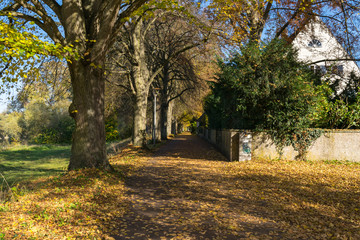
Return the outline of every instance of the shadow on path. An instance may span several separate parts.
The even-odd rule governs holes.
[[[143,167],[127,178],[126,183],[128,189],[127,193],[130,201],[130,208],[128,213],[120,219],[121,236],[114,236],[115,239],[248,239],[248,232],[255,232],[260,235],[269,235],[274,229],[274,223],[263,220],[255,215],[251,216],[243,213],[241,208],[235,209],[245,201],[249,201],[245,196],[240,197],[231,193],[232,186],[229,178],[210,170],[215,167],[221,167],[229,164],[223,155],[216,151],[214,147],[197,136],[187,135],[180,135],[163,146],[150,158],[146,162]]]
[[[169,157],[189,159],[200,159],[207,160],[224,161],[228,160],[218,151],[217,151],[215,147],[208,142],[195,135],[191,135],[187,133],[180,135],[170,141],[164,146],[155,153],[155,157]]]

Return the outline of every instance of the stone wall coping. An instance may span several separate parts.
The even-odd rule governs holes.
[[[360,129],[325,129],[315,128],[311,130],[321,130],[325,132],[326,133],[360,133]],[[240,132],[247,132],[262,133],[266,133],[266,131],[257,130],[239,129],[219,129],[203,128],[205,129],[212,130],[223,131]]]

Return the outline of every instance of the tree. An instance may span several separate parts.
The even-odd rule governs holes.
[[[69,166],[69,170],[92,167],[106,169],[111,169],[106,153],[104,117],[104,94],[105,86],[104,71],[105,57],[115,38],[127,19],[139,9],[147,0],[119,1],[88,1],[64,0],[60,2],[53,0],[33,0],[27,1],[15,0],[4,2],[7,6],[2,9],[2,13],[8,15],[34,23],[47,34],[54,43],[63,47],[72,47],[76,50],[78,57],[69,57],[68,62],[73,92],[73,100],[69,110],[70,115],[75,119],[76,126],[73,135],[73,141]]]
[[[153,53],[153,63],[157,68],[161,68],[160,72],[155,78],[153,86],[159,90],[160,96],[160,119],[161,139],[166,139],[170,132],[171,128],[173,101],[187,92],[193,90],[193,94],[200,84],[200,80],[195,70],[194,62],[197,55],[203,54],[205,44],[204,39],[209,39],[209,33],[203,30],[188,18],[176,15],[172,15],[163,20],[159,20],[154,23],[153,31],[149,32],[149,44],[150,52]]]
[[[271,39],[280,37],[289,41],[293,39],[297,32],[303,28],[312,17],[317,16],[322,18],[330,29],[334,30],[335,35],[339,41],[347,50],[351,55],[355,55],[356,46],[358,47],[359,30],[357,26],[359,22],[359,1],[355,0],[336,1],[302,0],[290,1],[286,0],[276,1],[270,0],[250,1],[212,0],[207,8],[214,21],[223,24],[218,29],[218,34],[225,39],[227,44],[231,43],[239,46],[250,41],[260,42],[260,40]]]
[[[71,82],[69,70],[65,61],[60,60],[55,57],[50,57],[43,60],[39,67],[35,70],[29,72],[27,78],[23,79],[22,83],[23,83],[22,89],[19,92],[15,103],[13,103],[19,107],[26,105],[30,100],[38,98],[42,99],[47,105],[52,106],[58,102],[65,101],[71,101],[72,95]],[[20,109],[12,109],[15,110],[22,110]]]
[[[153,72],[148,63],[150,57],[147,53],[146,42],[147,33],[152,26],[153,19],[143,19],[144,16],[139,16],[133,18],[129,23],[123,26],[122,34],[118,38],[118,40],[111,52],[111,60],[116,64],[112,67],[113,71],[120,68],[120,73],[124,73],[123,76],[128,81],[124,84],[118,82],[117,85],[129,90],[133,95],[134,105],[133,128],[133,144],[136,146],[142,146],[146,143],[144,138],[146,127],[146,113],[149,90],[152,82],[160,70]]]
[[[65,52],[71,54],[72,50],[70,47],[64,47],[42,41],[38,37],[31,33],[22,29],[23,23],[17,21],[10,13],[6,14],[6,11],[1,13],[3,17],[4,14],[8,16],[8,20],[4,21],[0,19],[0,55],[1,59],[0,66],[0,75],[2,79],[2,84],[0,84],[0,91],[1,93],[13,87],[13,83],[20,79],[26,79],[29,71],[34,71],[37,66],[41,63],[42,59],[38,57],[39,54],[46,55],[52,55],[59,56]],[[31,27],[29,31],[34,30]]]
[[[123,88],[121,88],[114,84],[113,83],[117,81],[118,76],[115,74],[109,74],[107,80],[105,93],[105,124],[107,135],[107,140],[124,139],[132,136],[132,129],[134,109],[132,96],[130,92]]]
[[[182,44],[175,38],[190,34],[192,37],[194,34],[186,30],[184,35],[172,31],[171,37],[177,45],[177,48],[172,48],[173,52],[167,52],[169,49],[164,49],[164,45],[159,45],[151,41],[154,31],[158,31],[154,27],[160,22],[164,22],[176,18],[184,20],[182,22],[188,24],[190,14],[180,6],[176,5],[173,7],[171,2],[165,1],[154,3],[152,11],[146,11],[143,15],[134,17],[128,23],[123,26],[123,31],[114,47],[109,55],[113,66],[111,71],[122,74],[116,84],[132,93],[134,101],[133,134],[133,144],[137,146],[141,146],[145,144],[145,136],[147,117],[146,113],[149,93],[151,85],[155,79],[166,67],[163,62],[157,61],[157,57],[162,54],[166,57],[166,61],[169,62],[176,58],[183,53],[199,45],[199,42],[193,41],[190,45],[188,40]],[[166,17],[166,21],[161,19]]]
[[[209,118],[209,124],[211,128],[217,128],[264,129],[272,132],[272,136],[282,141],[287,142],[293,135],[297,131],[305,128],[311,126],[310,116],[317,101],[316,93],[312,84],[312,81],[315,76],[306,65],[298,62],[295,49],[281,41],[276,40],[263,47],[261,51],[256,44],[247,46],[242,48],[241,52],[227,62],[220,61],[219,64],[220,71],[217,78],[217,82],[212,83],[212,93],[207,97],[205,108]]]
[[[66,63],[55,58],[50,58],[45,60],[36,71],[29,72],[27,78],[23,80],[23,85],[17,96],[8,107],[9,115],[16,114],[19,116],[16,123],[21,132],[16,141],[36,143],[70,143],[72,132],[74,128],[74,122],[69,115],[67,110],[71,102],[71,95],[70,78]]]
[[[20,142],[20,141],[22,130],[18,123],[21,116],[21,114],[17,112],[11,112],[13,113],[4,114],[0,114],[0,140],[3,142],[7,143],[16,142]]]

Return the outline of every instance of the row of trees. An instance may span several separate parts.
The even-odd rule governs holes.
[[[165,9],[158,9],[154,12],[145,12],[141,15],[133,18],[131,21],[124,25],[122,31],[110,52],[107,66],[110,70],[109,82],[126,90],[131,96],[134,107],[133,130],[133,145],[140,146],[144,144],[144,135],[149,117],[147,113],[149,94],[151,92],[158,95],[160,100],[160,131],[162,139],[166,139],[170,132],[169,132],[172,120],[172,107],[175,100],[181,97],[187,92],[195,93],[201,86],[201,82],[197,73],[194,67],[194,62],[199,61],[203,50],[204,43],[209,37],[209,32],[203,30],[203,26],[199,26],[200,22],[193,21],[190,17],[192,4],[188,4],[186,9],[181,12],[177,11],[176,12]]]
[[[194,57],[190,49],[198,48],[197,43],[207,39],[207,33],[194,29],[200,25],[188,20],[182,32],[183,36],[194,38],[189,49],[186,45],[178,45],[170,55],[164,52],[164,58],[151,58],[162,51],[153,54],[152,50],[160,50],[150,42],[158,40],[149,32],[153,22],[159,26],[159,31],[163,31],[166,21],[162,21],[163,8],[180,9],[183,14],[187,2],[134,0],[128,1],[89,1],[65,0],[61,1],[51,0],[4,0],[1,7],[2,23],[9,23],[16,34],[10,35],[5,32],[7,28],[0,28],[4,38],[1,44],[5,61],[8,55],[7,63],[12,63],[15,58],[23,58],[27,61],[33,59],[34,54],[49,54],[66,58],[70,74],[72,90],[72,103],[69,111],[75,122],[72,150],[69,169],[91,167],[111,169],[106,155],[105,106],[105,78],[107,56],[113,54],[110,50],[117,40],[121,50],[114,57],[119,63],[118,67],[127,66],[121,72],[128,83],[119,83],[131,90],[135,106],[134,111],[140,120],[134,122],[134,141],[137,145],[141,140],[141,133],[144,128],[145,109],[149,90],[155,87],[154,81],[159,80],[158,86],[169,89],[175,88],[169,84],[168,73],[176,78],[184,78],[175,70],[166,68],[175,65],[181,66],[183,72],[191,73],[187,60]],[[245,1],[236,2],[224,0],[214,0],[206,5],[206,9],[200,8],[195,9],[196,13],[207,12],[214,27],[214,33],[223,38],[225,47],[238,46],[242,43],[257,42],[267,36],[289,38],[306,23],[310,16],[321,15],[334,22],[334,26],[346,31],[336,31],[346,33],[339,37],[350,52],[354,53],[351,42],[356,41],[358,1],[274,1],[270,0],[253,2]],[[162,99],[164,110],[176,95],[165,96]],[[17,34],[16,30],[21,33],[26,33],[19,27],[32,28],[31,22],[35,27],[31,34]],[[189,83],[176,85],[179,89],[194,88]],[[15,65],[4,64],[4,69],[16,69]],[[38,38],[45,39],[46,35],[51,43],[44,43]],[[163,120],[166,114],[161,114]],[[20,37],[26,35],[25,39]]]
[[[153,120],[148,100],[154,100],[151,92],[155,92],[159,98],[158,109],[159,121],[156,125],[159,130],[158,136],[165,140],[170,133],[173,121],[188,108],[199,111],[201,94],[207,88],[198,71],[205,68],[200,65],[195,71],[195,64],[201,65],[201,61],[210,62],[203,57],[210,52],[205,49],[205,41],[209,41],[209,31],[204,31],[204,24],[200,25],[200,21],[195,22],[191,17],[195,17],[190,12],[193,6],[189,4],[185,10],[169,11],[168,5],[164,6],[153,5],[158,9],[150,11],[146,11],[124,25],[113,46],[106,57],[106,63],[104,67],[106,72],[105,111],[105,126],[106,140],[115,140],[126,137],[132,134],[134,145],[145,145],[145,134]],[[68,68],[54,58],[44,60],[39,71],[33,71],[27,77],[22,90],[17,99],[9,109],[11,113],[3,117],[3,121],[7,121],[10,116],[17,115],[12,121],[17,127],[18,131],[15,136],[5,124],[2,136],[11,136],[9,140],[34,142],[39,143],[56,143],[71,142],[71,127],[66,124],[61,127],[57,127],[61,122],[68,123],[69,120],[64,110],[69,103],[72,93]],[[28,115],[35,116],[32,120],[36,128],[22,124],[23,118]],[[192,99],[196,99],[197,104],[191,104]],[[177,100],[177,109],[172,108]],[[74,115],[74,110],[70,110],[70,114]],[[66,115],[60,117],[58,112]],[[59,137],[65,134],[67,138]],[[184,98],[188,98],[185,105]],[[60,73],[61,69],[65,72]]]

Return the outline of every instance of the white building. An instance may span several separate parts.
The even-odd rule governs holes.
[[[311,66],[314,71],[321,71],[322,74],[331,79],[341,78],[345,79],[349,77],[351,72],[353,72],[358,76],[360,76],[360,70],[357,64],[352,60],[337,60],[340,59],[352,59],[351,57],[337,40],[323,21],[318,16],[308,22],[301,31],[297,34],[292,42],[294,47],[298,48],[298,59],[310,64],[313,63]]]

